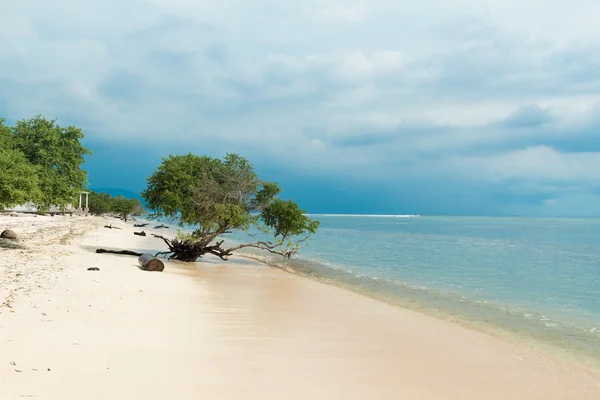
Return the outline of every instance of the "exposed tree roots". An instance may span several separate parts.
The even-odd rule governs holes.
[[[212,254],[226,261],[228,256],[233,255],[230,251],[221,248],[223,241],[219,241],[214,245],[206,245],[201,242],[187,241],[182,241],[175,239],[168,239],[159,235],[152,235],[155,237],[163,240],[168,247],[169,251],[159,253],[156,255],[169,255],[168,259],[173,259],[186,262],[195,262],[199,258],[206,254]]]

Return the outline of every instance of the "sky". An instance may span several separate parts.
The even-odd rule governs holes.
[[[86,164],[92,188],[121,188],[139,192],[145,188],[145,180],[168,154],[194,153],[220,157],[231,151],[251,159],[262,178],[279,181],[285,198],[292,198],[311,213],[358,213],[462,215],[600,216],[600,47],[600,2],[591,0],[422,0],[418,1],[386,0],[252,0],[104,0],[96,3],[77,0],[1,0],[0,7],[0,116],[11,122],[39,114],[58,119],[58,124],[80,126],[86,134],[85,145],[93,151]]]

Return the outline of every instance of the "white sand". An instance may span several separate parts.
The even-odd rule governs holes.
[[[342,290],[248,261],[232,260],[226,265],[213,260],[197,265],[168,263],[164,273],[140,271],[135,257],[94,254],[96,247],[159,250],[164,247],[159,239],[134,236],[128,223],[108,221],[124,230],[94,229],[103,223],[102,219],[67,217],[0,217],[0,230],[11,225],[23,236],[23,249],[0,248],[0,329],[0,399],[241,399],[600,399],[600,375],[583,367],[452,323],[391,306]],[[83,240],[72,239],[91,229]],[[86,271],[89,266],[98,266],[101,271]]]

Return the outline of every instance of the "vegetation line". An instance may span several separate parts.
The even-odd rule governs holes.
[[[313,220],[293,201],[279,198],[281,189],[277,183],[261,180],[248,160],[237,154],[228,154],[222,159],[190,154],[165,157],[158,168],[148,179],[147,188],[142,194],[152,212],[149,219],[165,217],[182,225],[199,226],[192,233],[180,233],[174,240],[159,236],[169,249],[162,253],[170,258],[182,261],[194,261],[207,253],[225,260],[235,252],[244,248],[255,248],[287,258],[291,257],[307,244],[309,239],[318,229],[319,221]],[[39,115],[31,119],[19,121],[13,126],[7,126],[0,117],[0,210],[29,202],[34,203],[40,212],[54,206],[64,211],[69,206],[75,205],[82,191],[89,192],[88,212],[96,215],[115,214],[126,221],[131,214],[142,214],[144,210],[139,199],[127,199],[121,196],[114,198],[105,193],[96,193],[88,189],[87,171],[83,170],[84,156],[93,154],[79,142],[84,136],[82,129],[72,126],[62,127],[54,121]],[[260,233],[260,237],[231,247],[225,247],[219,237],[234,230]]]

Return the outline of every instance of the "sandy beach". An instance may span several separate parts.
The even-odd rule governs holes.
[[[11,228],[22,238],[16,243],[3,240],[0,244],[0,399],[49,399],[371,399],[600,399],[600,376],[595,370],[518,343],[514,343],[449,322],[372,300],[358,294],[310,280],[254,262],[237,258],[225,263],[213,258],[194,264],[167,262],[165,272],[144,272],[137,267],[137,258],[94,253],[96,247],[156,251],[165,249],[159,239],[135,236],[130,223],[93,217],[0,216],[0,230]],[[106,222],[123,229],[103,229]],[[98,267],[100,271],[88,271],[88,267]]]

